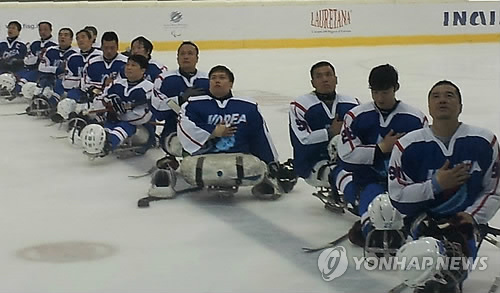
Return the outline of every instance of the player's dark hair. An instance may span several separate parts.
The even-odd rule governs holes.
[[[234,75],[230,70],[230,69],[225,66],[221,65],[216,65],[218,66],[214,66],[209,72],[209,78],[211,77],[213,73],[219,72],[223,72],[227,74],[230,81],[233,82],[234,82]]]
[[[65,27],[64,27],[60,29],[58,33],[62,32],[63,31],[68,31],[70,33],[70,37],[73,38],[74,34],[71,28]]]
[[[9,25],[7,26],[14,25],[18,28],[18,31],[21,31],[22,27],[20,23],[17,21],[11,21],[7,24]]]
[[[131,45],[132,45],[136,42],[137,42],[141,43],[144,47],[149,56],[150,56],[153,50],[153,44],[147,39],[143,36],[140,36],[131,41]]]
[[[334,66],[330,63],[326,61],[322,61],[318,62],[311,67],[310,72],[311,79],[313,79],[313,75],[315,70],[321,67],[327,66],[331,68],[335,75],[335,70]]]
[[[52,24],[50,22],[46,21],[42,21],[38,23],[38,26],[44,25],[44,24],[49,26],[49,28],[52,32]]]
[[[98,32],[95,26],[92,26],[88,25],[90,26],[85,26],[84,29],[85,30],[89,31],[95,36],[99,35],[98,34]]]
[[[136,55],[130,55],[128,59],[129,60],[131,60],[139,64],[139,66],[143,69],[147,69],[149,64],[149,63],[148,59],[144,56],[135,54]]]
[[[91,33],[88,30],[84,29],[81,30],[76,33],[76,37],[77,36],[82,33],[86,35],[90,41],[91,37]]]
[[[456,85],[452,82],[448,80],[441,80],[434,84],[429,91],[428,96],[428,98],[430,98],[432,90],[436,87],[442,85],[447,85],[452,86],[456,90],[459,100],[460,104],[462,103],[462,99],[461,92],[457,85]]]
[[[399,89],[398,78],[398,73],[394,67],[389,64],[384,64],[386,65],[381,65],[374,68],[370,72],[368,80],[370,89],[375,90],[387,90],[393,87],[395,91]]]
[[[105,41],[115,41],[118,46],[119,43],[118,36],[115,32],[111,31],[110,31],[103,33],[101,40],[101,44]]]
[[[182,46],[186,45],[190,45],[194,47],[196,51],[196,52],[197,57],[199,53],[199,49],[198,46],[194,43],[190,41],[183,41],[179,47],[178,46],[177,54],[178,54]]]

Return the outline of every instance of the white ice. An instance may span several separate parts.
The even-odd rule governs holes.
[[[79,150],[60,140],[50,137],[64,135],[65,131],[54,126],[48,127],[49,121],[25,116],[2,116],[0,120],[0,292],[20,293],[43,292],[330,292],[385,292],[399,283],[394,272],[357,272],[350,268],[345,275],[331,282],[324,282],[317,267],[317,254],[304,254],[300,247],[322,244],[343,235],[356,219],[350,214],[338,215],[325,210],[320,202],[311,196],[312,188],[300,181],[293,192],[274,202],[256,201],[245,188],[233,200],[226,202],[199,193],[183,195],[173,200],[152,203],[150,209],[137,209],[137,200],[144,196],[149,186],[149,178],[131,179],[127,175],[140,174],[149,169],[162,154],[160,150],[149,151],[146,156],[123,160],[109,157],[91,162]],[[288,133],[287,109],[291,99],[311,90],[308,68],[318,60],[329,60],[335,64],[339,78],[338,92],[358,96],[363,103],[371,100],[367,84],[368,71],[375,65],[391,63],[399,70],[401,87],[398,97],[427,113],[426,96],[432,84],[442,79],[454,80],[462,90],[464,107],[461,121],[485,127],[500,135],[500,44],[465,44],[432,46],[397,46],[303,49],[201,51],[199,68],[207,71],[216,64],[226,64],[235,74],[234,93],[254,96],[259,102],[282,160],[292,156]],[[112,255],[96,260],[63,263],[31,261],[21,254],[24,248],[65,241],[94,242],[112,246]],[[500,262],[497,248],[485,242],[479,255],[489,257],[487,271],[471,273],[463,292],[486,292],[495,276],[500,275]],[[175,52],[153,54],[155,58],[172,69],[176,67]],[[0,114],[23,112],[26,104],[0,104]],[[363,251],[344,241],[351,256],[360,256]],[[500,227],[500,217],[495,217],[491,223]]]

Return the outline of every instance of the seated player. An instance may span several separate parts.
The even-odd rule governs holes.
[[[500,208],[499,171],[500,163],[498,139],[490,130],[469,125],[459,121],[459,116],[462,111],[462,98],[459,88],[452,82],[445,80],[436,83],[429,92],[428,97],[429,112],[433,120],[431,126],[410,133],[401,138],[395,143],[389,163],[389,193],[393,204],[406,218],[411,235],[415,240],[423,236],[427,236],[459,248],[463,256],[475,258],[480,240],[478,227],[488,223]],[[452,292],[456,292],[467,275],[462,273],[462,279],[448,279],[443,284],[430,277],[418,284],[421,288],[416,292]]]
[[[125,66],[125,79],[116,79],[105,89],[101,96],[97,97],[94,102],[94,111],[104,113],[104,127],[98,124],[89,124],[82,130],[81,135],[82,144],[85,151],[90,157],[103,157],[115,150],[128,138],[132,136],[136,133],[138,127],[148,123],[153,115],[149,109],[149,104],[153,88],[153,84],[149,81],[145,80],[144,74],[148,66],[148,61],[145,56],[137,55],[131,55],[128,60]],[[147,151],[148,145],[139,148],[136,152],[142,154]]]
[[[209,75],[210,85],[209,94],[191,98],[182,105],[177,131],[181,145],[185,152],[192,156],[184,159],[181,165],[181,173],[186,181],[199,186],[213,185],[231,188],[232,186],[237,187],[242,184],[253,185],[252,194],[258,198],[273,199],[280,197],[283,191],[277,180],[280,170],[276,151],[265,122],[255,102],[249,99],[233,96],[232,91],[234,75],[226,66],[218,65],[211,69]],[[167,165],[153,173],[152,184],[149,194],[166,197],[171,197],[175,195],[175,172]],[[205,178],[215,178],[215,182],[205,182]],[[205,160],[210,161],[209,165],[203,164]],[[199,171],[188,172],[195,169]],[[217,183],[217,175],[220,179]]]
[[[298,176],[305,179],[308,184],[319,188],[326,189],[330,196],[327,200],[334,202],[326,203],[325,207],[334,204],[338,204],[338,189],[344,190],[350,184],[352,177],[350,173],[343,170],[337,163],[337,156],[336,147],[333,140],[338,138],[345,114],[360,103],[356,98],[336,93],[337,79],[335,68],[328,62],[322,61],[313,65],[310,70],[311,83],[315,90],[298,98],[291,103],[289,113],[290,136],[293,149],[295,171]],[[329,146],[333,153],[329,153]]]

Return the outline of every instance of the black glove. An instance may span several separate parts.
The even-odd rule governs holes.
[[[126,112],[132,108],[132,104],[130,102],[126,102],[121,99],[118,95],[112,95],[105,98],[106,102],[110,103],[113,108],[114,112],[118,114],[122,114]]]
[[[188,88],[183,92],[180,93],[179,98],[179,106],[181,105],[189,99],[189,97],[196,96],[198,96],[206,94],[206,93],[205,89],[199,88],[191,87],[189,88]]]
[[[285,193],[289,193],[297,183],[297,176],[294,171],[293,160],[289,158],[285,163],[281,164],[277,162],[272,162],[268,164],[269,176],[276,179]]]

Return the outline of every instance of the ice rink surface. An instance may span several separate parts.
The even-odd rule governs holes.
[[[132,179],[127,176],[146,172],[163,153],[158,149],[148,152],[145,156],[122,160],[110,156],[100,160],[90,161],[77,149],[65,142],[50,137],[64,135],[64,130],[49,125],[50,121],[24,116],[0,117],[0,230],[2,234],[0,248],[0,293],[64,292],[293,292],[386,292],[399,283],[394,271],[355,271],[351,265],[345,275],[330,282],[323,281],[317,266],[318,254],[303,254],[301,247],[322,244],[343,235],[357,218],[349,214],[339,215],[325,210],[320,202],[311,196],[313,189],[300,180],[293,192],[274,202],[259,201],[252,197],[248,189],[242,189],[233,200],[225,201],[199,193],[185,194],[175,199],[153,203],[149,209],[137,209],[137,200],[146,195],[150,178]],[[228,65],[235,74],[234,93],[253,97],[257,100],[266,119],[282,161],[291,156],[287,117],[288,103],[295,97],[311,90],[309,72],[311,65],[320,60],[330,60],[336,67],[339,82],[337,92],[357,96],[363,103],[371,100],[367,79],[370,68],[388,62],[399,70],[401,89],[396,96],[427,113],[426,93],[434,83],[442,79],[452,80],[462,89],[464,109],[460,120],[500,133],[500,44],[465,44],[430,46],[394,46],[343,48],[201,51],[198,69],[205,71],[218,64]],[[500,275],[500,250],[485,242],[480,251],[480,256],[489,256],[487,271],[473,271],[463,287],[466,293],[487,292],[495,276]],[[154,58],[172,69],[176,68],[175,52],[154,53]],[[0,115],[24,111],[25,103],[4,104],[0,104]],[[350,256],[362,256],[362,250],[344,242]],[[498,215],[491,222],[500,227],[500,219]]]

